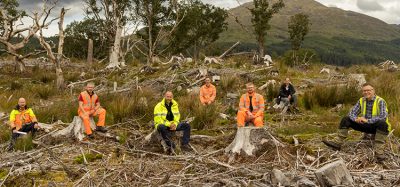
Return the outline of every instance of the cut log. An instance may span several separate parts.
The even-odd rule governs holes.
[[[83,122],[79,116],[74,116],[74,118],[73,120],[68,127],[65,128],[56,132],[51,136],[55,137],[66,136],[71,136],[76,138],[77,140],[82,141],[83,139],[86,135],[84,134],[85,130]],[[94,121],[92,117],[90,120],[90,126],[93,131],[96,127],[96,126]]]
[[[237,154],[245,156],[256,156],[261,154],[269,146],[263,145],[269,142],[274,142],[276,146],[277,145],[280,145],[280,142],[276,142],[277,140],[270,134],[266,128],[260,127],[240,127],[242,128],[238,128],[235,138],[231,144],[229,146],[225,148],[225,153]]]
[[[353,179],[343,160],[340,160],[327,164],[314,172],[318,181],[321,187],[336,186],[336,185],[353,186]]]

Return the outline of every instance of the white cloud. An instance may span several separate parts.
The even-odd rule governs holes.
[[[357,7],[362,10],[367,12],[372,11],[383,11],[385,10],[377,1],[373,0],[357,0]]]

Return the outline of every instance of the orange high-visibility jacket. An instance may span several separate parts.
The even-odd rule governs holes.
[[[10,115],[10,119],[9,119],[11,127],[14,128],[15,126],[16,130],[18,130],[22,128],[22,125],[36,121],[37,121],[36,117],[31,108],[28,108],[28,109],[21,111],[15,109],[13,110],[12,111]]]
[[[257,93],[253,93],[251,96],[252,96],[252,103],[253,109],[252,113],[255,114],[255,117],[262,116],[264,115],[264,109],[265,107],[264,100],[263,96]],[[241,95],[239,106],[239,110],[244,111],[249,111],[250,104],[250,100],[249,96],[250,96],[248,93]]]
[[[210,84],[210,86],[208,87],[205,85],[202,86],[200,90],[200,99],[201,103],[209,102],[209,101],[213,102],[215,100],[216,94],[216,89],[214,85]]]
[[[83,99],[83,107],[85,111],[89,111],[95,108],[96,106],[96,102],[98,98],[98,97],[95,93],[90,97],[89,93],[86,91],[84,91],[80,93],[80,97],[81,95]],[[80,111],[80,107],[78,107],[78,112]]]

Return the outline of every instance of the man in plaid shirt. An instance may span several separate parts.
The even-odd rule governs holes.
[[[362,87],[363,97],[359,99],[355,106],[353,107],[348,116],[344,117],[341,121],[337,135],[333,140],[323,140],[323,144],[324,143],[329,146],[339,150],[346,139],[348,135],[348,130],[351,128],[357,131],[375,135],[375,148],[377,156],[383,156],[383,150],[386,137],[391,129],[391,125],[388,121],[388,112],[387,105],[385,100],[375,94],[375,90],[371,84],[365,83]]]

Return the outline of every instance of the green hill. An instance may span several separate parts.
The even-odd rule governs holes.
[[[400,39],[400,26],[388,24],[378,19],[358,13],[335,8],[327,7],[313,0],[291,0],[285,2],[285,7],[279,13],[275,15],[271,21],[271,28],[266,39],[268,52],[281,54],[286,50],[290,48],[288,41],[287,24],[291,15],[302,12],[308,14],[312,23],[311,30],[304,44],[304,47],[316,49],[319,52],[323,61],[329,63],[337,64],[360,63],[376,63],[381,60],[386,59],[390,59],[400,61],[400,46],[396,39]],[[255,48],[255,42],[251,20],[251,15],[248,8],[253,7],[253,3],[250,2],[229,10],[230,14],[228,21],[229,26],[227,31],[221,34],[219,43],[231,43],[239,40],[245,44],[244,48]],[[329,60],[333,56],[338,57],[342,57],[345,59]]]

